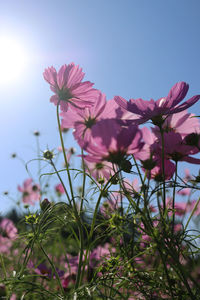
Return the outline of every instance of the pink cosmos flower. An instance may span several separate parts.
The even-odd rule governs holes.
[[[142,136],[143,142],[144,140],[144,145],[140,152],[139,151],[135,157],[140,160],[143,161],[151,159],[153,159],[155,155],[158,155],[158,151],[160,152],[158,143],[158,139],[156,135],[148,128],[147,127],[143,127],[141,130]]]
[[[161,125],[164,121],[163,115],[164,116],[180,112],[187,109],[194,104],[200,99],[200,95],[193,96],[193,97],[181,104],[179,104],[184,98],[188,92],[189,86],[186,82],[177,82],[171,89],[167,97],[161,98],[156,101],[152,99],[149,101],[144,100],[140,98],[138,99],[130,99],[128,103],[124,98],[115,95],[114,99],[121,107],[130,112],[134,114],[135,118],[138,123],[143,123],[150,120],[156,125]]]
[[[8,237],[10,239],[15,239],[17,236],[17,229],[14,224],[10,219],[4,218],[0,223],[0,229],[4,236]]]
[[[86,148],[86,150],[89,154],[96,162],[105,160],[111,162],[111,163],[120,165],[128,155],[134,154],[141,150],[143,146],[143,144],[141,140],[142,136],[141,132],[136,125],[131,125],[128,127],[122,127],[116,120],[110,119],[106,119],[98,122],[92,129],[92,141]]]
[[[140,160],[143,166],[143,171],[148,171],[147,174],[148,177],[157,181],[162,181],[162,164],[161,155],[160,142],[157,136],[150,130],[146,127],[141,128],[144,145],[141,151],[137,153],[136,158]],[[165,160],[165,180],[167,180],[171,179],[175,171],[175,164],[170,161],[166,159]]]
[[[90,267],[93,268],[101,263],[102,260],[109,259],[110,255],[116,252],[116,249],[113,247],[108,243],[107,243],[102,246],[100,245],[96,248],[91,251],[90,256]]]
[[[99,93],[97,90],[92,88],[93,85],[94,84],[88,81],[82,82],[85,74],[83,73],[81,68],[73,63],[67,65],[63,65],[57,73],[56,69],[52,66],[45,70],[43,74],[45,79],[50,85],[51,90],[56,94],[51,97],[50,101],[56,105],[59,103],[62,111],[67,111],[68,107],[75,108],[83,108],[92,106],[95,100]]]
[[[119,208],[120,207],[119,205],[121,198],[120,200],[121,196],[120,193],[115,192],[115,193],[110,194],[110,195],[107,200],[103,202],[102,206],[100,208],[100,213],[106,218],[110,218],[110,216],[116,212]]]
[[[10,248],[12,247],[13,241],[17,236],[17,229],[11,220],[4,218],[0,223],[0,253],[9,253]]]
[[[195,206],[197,201],[196,200],[192,200],[189,204],[189,211],[193,211],[193,210]],[[198,216],[199,214],[200,216],[200,203],[199,203],[196,208],[194,212],[194,215]]]
[[[72,155],[74,155],[76,151],[77,150],[73,147],[71,147],[67,149],[65,147],[65,152],[67,161],[70,166],[70,162]],[[59,152],[62,152],[63,151],[61,146],[59,146],[58,149]],[[64,167],[66,167],[65,164],[64,162]]]
[[[181,134],[182,137],[184,137],[192,133],[196,133],[199,134],[200,132],[200,124],[198,118],[195,118],[195,115],[193,114],[188,113],[187,110],[186,110],[178,113],[169,115],[165,120],[162,126],[162,127],[166,133],[171,132],[173,132]],[[155,134],[159,134],[158,128],[156,127],[152,129]]]
[[[84,160],[86,167],[87,172],[93,176],[97,181],[105,181],[109,180],[110,177],[114,175],[114,173],[113,166],[111,162],[103,161],[102,162],[98,160],[96,162],[95,159],[91,156],[86,156],[85,155]]]
[[[60,183],[55,186],[55,190],[59,196],[60,196],[65,193],[65,191],[63,185]]]
[[[138,197],[138,193],[140,189],[138,181],[137,177],[136,179],[135,177],[131,183],[130,180],[126,178],[123,181],[124,191],[127,192],[133,196],[133,198],[136,197],[136,198]]]
[[[178,189],[177,194],[178,194],[182,196],[189,196],[191,192],[191,189],[189,188],[184,188],[179,190]]]
[[[200,164],[200,159],[190,156],[191,155],[198,153],[199,151],[196,147],[185,144],[184,140],[179,133],[170,132],[168,133],[164,133],[165,149],[165,154],[166,158],[176,161],[184,161],[195,164]]]
[[[9,251],[12,246],[12,240],[8,239],[10,238],[4,237],[1,235],[0,236],[0,253],[9,253]]]
[[[163,181],[163,177],[162,162],[159,156],[157,160],[155,157],[155,160],[156,166],[150,170],[148,170],[147,175],[148,178],[153,179],[158,182],[161,181]],[[164,179],[167,180],[171,179],[173,177],[176,168],[174,163],[173,163],[169,160],[165,159],[164,161],[165,169]]]
[[[189,188],[183,188],[179,190],[178,189],[177,194],[184,196],[189,196],[191,193],[191,189]],[[190,170],[186,168],[184,171],[185,175],[183,179],[184,183],[186,183],[193,178],[192,177],[190,174]]]
[[[112,99],[106,102],[106,96],[100,92],[93,106],[83,109],[78,109],[74,110],[69,108],[67,112],[62,112],[61,115],[63,118],[61,124],[63,128],[74,128],[73,134],[75,139],[76,139],[81,148],[83,148],[90,143],[91,137],[91,129],[99,120],[104,119],[109,119],[113,118],[120,119],[123,115],[124,111],[118,106],[116,102]]]
[[[179,216],[183,216],[187,213],[188,209],[188,204],[185,202],[176,202],[174,207],[175,211],[175,215]],[[167,201],[167,207],[169,211],[169,216],[173,215],[172,214],[172,198],[168,198]]]
[[[63,118],[62,117],[62,122],[61,124],[63,128],[74,128],[74,132],[73,133],[75,138],[78,142],[81,147],[85,146],[84,145],[84,144],[89,143],[91,135],[91,129],[94,124],[99,120],[102,113],[105,108],[106,104],[106,97],[104,94],[100,93],[99,92],[99,96],[97,97],[95,102],[93,106],[80,109],[73,110],[72,108],[69,108],[67,112],[60,113]]]
[[[34,184],[32,179],[31,178],[24,180],[23,186],[18,186],[18,190],[22,193],[22,201],[27,204],[34,205],[35,203],[36,202],[40,200],[40,186],[38,184]]]

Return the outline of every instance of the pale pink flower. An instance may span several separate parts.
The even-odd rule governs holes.
[[[121,107],[130,112],[134,114],[135,120],[139,123],[143,123],[150,120],[156,125],[160,126],[163,124],[164,120],[163,116],[165,116],[183,111],[185,110],[194,104],[200,99],[200,95],[193,96],[193,97],[181,104],[179,104],[184,98],[188,92],[189,86],[186,82],[177,82],[171,89],[167,97],[160,98],[156,101],[152,99],[149,101],[144,100],[140,98],[138,99],[130,99],[128,103],[124,98],[115,95],[114,99]]]
[[[110,194],[107,200],[105,200],[100,208],[100,212],[105,218],[109,218],[110,216],[111,215],[115,213],[119,208],[120,207],[119,204],[121,200],[122,195],[120,193],[116,192]]]
[[[13,242],[12,244],[12,240],[8,239],[10,238],[4,237],[1,235],[0,236],[0,253],[9,253],[10,247],[11,249]]]
[[[185,175],[184,180],[186,182],[192,179],[192,177],[190,173],[190,170],[187,168],[185,168],[184,171]]]
[[[184,188],[179,190],[178,189],[177,194],[178,194],[182,196],[189,196],[191,192],[191,189],[189,188]]]
[[[174,225],[174,230],[175,232],[179,232],[183,229],[183,225],[179,223]]]
[[[123,180],[123,184],[126,191],[134,195],[135,195],[139,192],[139,188],[138,179],[136,178],[135,177],[131,183],[130,180],[126,178]]]
[[[192,200],[188,205],[188,210],[192,212],[195,207],[195,206],[197,202],[196,200]],[[194,215],[198,216],[199,214],[200,216],[200,203],[199,203],[196,208],[194,212]]]
[[[12,221],[6,218],[4,218],[0,223],[0,253],[8,253],[10,249],[12,246],[13,242],[16,238],[17,236],[17,229]]]
[[[84,160],[86,167],[86,171],[90,174],[98,181],[102,180],[105,181],[109,180],[110,177],[114,175],[114,173],[113,166],[111,162],[103,161],[99,161],[99,158],[96,162],[93,156],[86,156],[85,155]]]
[[[32,179],[31,178],[24,180],[23,186],[18,186],[18,190],[22,193],[22,201],[26,204],[34,205],[35,203],[36,202],[40,200],[40,186],[38,184],[34,184]]]
[[[58,194],[60,196],[65,193],[65,191],[63,185],[60,183],[55,186],[55,190]]]
[[[101,264],[102,260],[109,259],[110,255],[116,252],[116,249],[113,247],[108,243],[107,243],[102,246],[100,245],[96,247],[98,248],[93,249],[90,254],[90,267],[93,268],[98,265]]]
[[[0,223],[0,229],[2,233],[3,231],[3,235],[9,238],[10,239],[15,239],[17,236],[17,229],[14,224],[10,219],[4,218]]]
[[[50,67],[43,72],[44,78],[50,85],[51,90],[55,93],[50,100],[52,102],[56,105],[59,103],[62,111],[67,111],[68,107],[75,108],[83,108],[92,106],[95,100],[99,93],[100,92],[92,88],[93,85],[94,84],[88,81],[82,82],[85,74],[83,73],[81,68],[73,63],[67,65],[63,65],[58,72],[58,74],[54,67]]]
[[[70,161],[73,154],[74,155],[76,151],[77,150],[73,147],[69,147],[71,148],[66,149],[68,148],[65,148],[65,153],[68,165],[69,163],[70,165]],[[63,150],[61,146],[59,146],[58,149],[59,152],[63,152]]]
[[[179,216],[183,216],[187,213],[188,209],[188,204],[185,202],[176,202],[174,206],[175,214],[175,215]],[[173,214],[172,209],[172,198],[167,198],[167,202],[166,202],[168,210],[169,210],[169,216],[171,216]]]

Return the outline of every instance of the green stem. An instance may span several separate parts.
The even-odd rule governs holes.
[[[39,140],[39,136],[36,136],[37,151],[38,159],[40,156],[40,149]],[[38,175],[40,176],[41,165],[40,160],[39,158],[38,160]]]
[[[53,263],[44,249],[38,240],[37,241],[37,242],[40,248],[50,264],[53,270],[59,285],[61,291],[63,295],[64,296],[65,296],[65,292],[63,288],[62,284],[60,280],[60,278],[56,269]]]
[[[81,214],[83,206],[84,199],[85,193],[86,176],[85,164],[83,156],[84,155],[83,150],[84,149],[81,149],[82,159],[83,176],[83,182],[82,187],[81,198],[80,213]]]
[[[166,206],[166,197],[165,182],[165,167],[164,154],[165,156],[164,149],[164,132],[162,128],[160,127],[161,138],[162,144],[162,154],[161,152],[162,158],[162,171],[163,187],[163,211],[165,214]]]
[[[62,150],[66,167],[68,178],[71,194],[74,210],[75,215],[79,230],[80,246],[80,252],[79,261],[78,272],[76,280],[75,288],[78,288],[79,286],[81,269],[83,253],[83,234],[81,220],[79,215],[77,209],[74,196],[72,183],[70,174],[69,167],[65,151],[64,143],[62,133],[60,122],[59,113],[59,103],[58,101],[57,108],[57,119],[59,131],[60,138],[61,142]]]
[[[80,246],[80,250],[79,259],[78,270],[76,280],[75,286],[75,290],[78,289],[79,285],[81,284],[84,271],[83,269],[83,271],[80,269],[82,269],[83,255],[83,245],[84,247],[83,242],[84,238],[83,237],[83,232],[80,228],[79,226],[79,230]],[[81,271],[83,272],[81,274]]]
[[[70,174],[69,169],[68,163],[65,150],[63,138],[62,133],[60,122],[59,113],[59,102],[57,105],[57,120],[59,129],[59,133],[60,137],[62,150],[63,154],[66,167],[68,178],[71,194],[72,199],[74,206],[75,204],[75,203],[73,191],[72,183]]]
[[[55,165],[52,160],[50,160],[51,164],[53,167],[61,183],[63,187],[68,200],[71,207],[71,201],[69,195],[62,179],[58,171],[57,170],[56,166]]]
[[[81,283],[83,278],[83,277],[86,264],[87,264],[88,256],[88,254],[90,250],[91,242],[94,230],[96,219],[98,211],[98,210],[102,196],[112,180],[116,175],[116,174],[120,172],[118,172],[112,176],[108,181],[104,187],[101,191],[97,201],[96,204],[93,216],[90,232],[88,238],[88,245],[86,250],[85,259],[83,266],[83,268],[81,278]]]
[[[4,275],[4,278],[6,281],[7,277],[7,276],[4,262],[2,254],[0,252],[0,259],[3,271]]]
[[[178,162],[176,161],[175,177],[174,181],[173,194],[172,210],[173,215],[172,220],[172,237],[174,232],[175,218],[175,204],[176,188],[177,176]]]
[[[199,198],[196,203],[190,215],[190,217],[189,217],[184,229],[185,232],[187,228],[192,217],[194,213],[197,208],[198,205],[200,201],[200,198]]]
[[[138,172],[142,185],[144,185],[144,182],[139,168],[136,160],[134,156],[135,155],[132,155],[134,162]]]

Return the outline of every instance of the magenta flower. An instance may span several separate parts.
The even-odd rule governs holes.
[[[98,90],[92,88],[93,85],[94,84],[88,81],[82,82],[85,74],[83,73],[81,68],[73,63],[67,65],[63,65],[57,73],[56,69],[52,66],[45,70],[43,74],[44,78],[50,85],[51,90],[56,94],[51,97],[50,101],[56,105],[59,103],[62,111],[67,111],[69,106],[72,108],[83,108],[92,106],[99,92]]]
[[[155,159],[156,165],[156,166],[150,170],[148,170],[147,175],[148,178],[153,179],[158,182],[161,181],[163,181],[162,162],[160,158],[159,157],[156,161]],[[169,160],[165,159],[164,163],[165,165],[165,170],[164,179],[167,180],[171,179],[173,176],[175,172],[176,168],[174,163],[173,163]]]
[[[122,167],[122,163],[126,159],[128,155],[134,154],[141,150],[143,144],[141,140],[142,136],[141,132],[136,125],[131,125],[128,127],[122,127],[116,120],[110,119],[106,119],[98,122],[92,129],[92,142],[86,147],[86,151],[97,161],[101,161],[105,160],[114,164],[121,165]]]
[[[116,249],[113,247],[108,243],[107,243],[102,246],[100,245],[96,247],[98,248],[93,249],[90,254],[90,259],[89,263],[91,268],[93,268],[98,265],[100,265],[103,259],[109,259],[111,255],[112,252],[112,254],[116,252]]]
[[[61,115],[63,117],[62,122],[61,124],[63,128],[74,128],[74,132],[73,133],[75,138],[81,147],[85,146],[84,145],[84,144],[89,143],[91,135],[91,129],[94,124],[100,119],[101,115],[105,108],[106,104],[106,97],[104,94],[100,93],[99,94],[95,101],[93,106],[75,110],[71,108],[69,108],[67,112],[62,112]]]
[[[149,129],[147,127],[143,127],[141,130],[142,134],[142,138],[144,142],[144,145],[140,152],[138,152],[134,157],[142,161],[153,159],[156,156],[154,155],[158,156],[158,152],[160,152],[157,136]]]
[[[65,191],[63,185],[60,183],[56,185],[55,188],[56,193],[57,191],[58,196],[60,196],[65,193]]]
[[[200,99],[200,95],[193,96],[193,97],[181,104],[179,104],[184,98],[188,92],[189,86],[186,82],[177,82],[171,89],[167,97],[161,98],[156,101],[152,99],[149,101],[144,100],[140,98],[138,99],[130,99],[128,103],[124,98],[115,95],[114,99],[121,107],[130,112],[134,114],[136,121],[140,124],[150,120],[156,125],[161,126],[164,121],[163,115],[165,116],[180,112],[187,109],[194,104]]]
[[[35,203],[36,202],[40,200],[40,188],[38,184],[34,184],[32,179],[31,178],[24,180],[23,186],[18,186],[18,190],[22,193],[22,201],[26,204],[34,205]]]
[[[200,134],[200,126],[198,118],[196,118],[194,114],[191,114],[186,111],[188,110],[186,110],[175,114],[168,115],[162,126],[163,130],[168,133],[169,132],[173,132],[181,134],[182,137],[184,137],[192,133]],[[152,129],[154,133],[158,135],[159,133],[159,131],[157,127],[156,127]]]
[[[83,109],[78,109],[74,110],[69,108],[67,112],[62,112],[61,115],[63,117],[61,125],[62,125],[62,128],[74,128],[73,134],[75,139],[76,139],[81,148],[83,148],[90,143],[91,137],[91,129],[99,120],[104,119],[109,119],[114,118],[120,119],[123,115],[124,112],[117,104],[113,99],[106,102],[106,96],[100,92],[93,106]]]
[[[182,137],[179,133],[170,132],[168,133],[164,133],[165,149],[165,155],[167,159],[170,159],[176,161],[184,161],[195,164],[200,164],[200,159],[190,156],[191,155],[198,153],[199,151],[196,147],[188,145],[187,145]]]

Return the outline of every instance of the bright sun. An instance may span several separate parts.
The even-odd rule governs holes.
[[[28,60],[27,54],[25,50],[19,41],[18,41],[13,38],[4,36],[0,36],[0,85],[10,84],[16,82],[20,77],[25,75],[24,74],[25,68],[27,64],[27,58]]]

